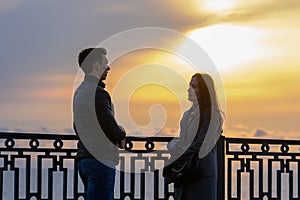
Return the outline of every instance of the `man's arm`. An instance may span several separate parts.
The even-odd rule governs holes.
[[[126,135],[125,130],[121,128],[120,127],[117,123],[112,113],[111,102],[110,96],[109,95],[106,91],[102,90],[98,90],[96,91],[95,102],[95,106],[97,118],[100,125],[105,134],[109,139],[109,140],[115,144],[124,139]]]

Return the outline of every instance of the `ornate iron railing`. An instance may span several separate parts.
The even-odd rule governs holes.
[[[227,196],[228,199],[249,199],[253,200],[270,199],[280,199],[284,200],[293,199],[300,199],[300,189],[299,185],[300,179],[300,156],[300,141],[292,140],[257,139],[226,138],[226,162],[225,162],[227,170],[226,176]]]
[[[19,199],[52,199],[56,200],[63,199],[69,200],[84,199],[85,193],[83,185],[79,177],[75,160],[77,139],[75,135],[16,133],[0,133],[0,200]],[[299,199],[300,190],[299,186],[300,176],[299,153],[300,141],[282,140],[248,139],[228,138],[222,136],[218,143],[218,165],[219,170],[218,189],[218,199]],[[152,137],[148,138],[128,137],[125,150],[120,151],[120,162],[116,178],[115,199],[129,199],[133,200],[144,199],[173,199],[174,191],[172,185],[167,185],[161,174],[161,169],[170,155],[163,147],[172,137]]]
[[[0,133],[0,185],[1,200],[14,199],[80,199],[81,196],[84,196],[84,191],[82,186],[80,189],[80,179],[77,172],[77,168],[75,164],[76,144],[76,136],[72,135],[46,134]],[[56,193],[60,193],[59,197]],[[54,183],[59,182],[59,184]]]

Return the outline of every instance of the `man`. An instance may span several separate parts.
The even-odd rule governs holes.
[[[79,86],[75,92],[73,99],[73,110],[74,130],[79,137],[78,148],[76,159],[80,176],[85,186],[88,200],[95,200],[99,199],[106,200],[112,200],[114,195],[115,173],[115,167],[119,162],[118,146],[124,149],[126,132],[122,127],[118,125],[115,119],[113,107],[109,93],[104,90],[105,85],[103,82],[106,78],[109,70],[108,61],[106,56],[107,52],[104,48],[88,48],[80,52],[78,58],[79,65],[85,74],[84,80]]]

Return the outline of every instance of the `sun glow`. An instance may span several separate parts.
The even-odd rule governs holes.
[[[235,5],[235,3],[231,0],[205,0],[207,1],[202,4],[202,8],[206,10],[217,11],[222,11],[230,9],[234,7]]]
[[[204,49],[213,61],[218,69],[225,71],[236,69],[240,64],[248,62],[257,58],[265,54],[265,49],[258,43],[259,35],[260,37],[259,31],[253,28],[249,27],[245,27],[230,25],[217,25],[209,27],[198,29],[192,31],[188,33],[188,37],[192,39]],[[185,49],[184,44],[179,48]]]

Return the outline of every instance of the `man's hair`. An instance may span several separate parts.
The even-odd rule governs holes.
[[[88,74],[93,71],[92,70],[93,66],[95,62],[101,62],[103,58],[103,56],[107,55],[107,52],[105,48],[86,48],[79,53],[78,58],[78,63],[80,67],[84,72],[86,74]]]

